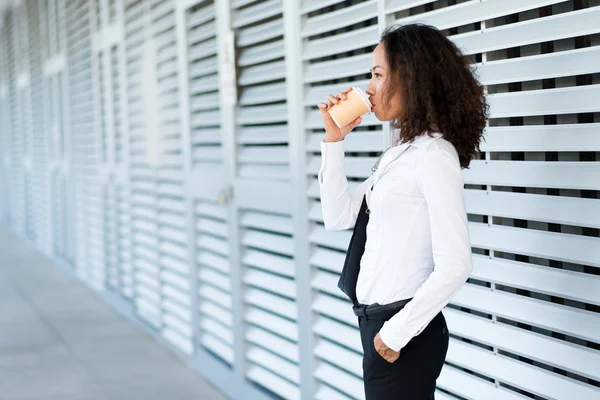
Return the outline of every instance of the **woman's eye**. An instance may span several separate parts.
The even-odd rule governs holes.
[[[371,75],[373,76],[372,77],[378,78],[381,77],[381,74],[377,73],[375,73]]]

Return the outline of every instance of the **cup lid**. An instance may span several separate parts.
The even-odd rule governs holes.
[[[368,98],[369,97],[363,90],[358,87],[352,87],[353,90],[356,91],[356,92],[363,101],[367,107],[368,108],[368,112],[370,115],[372,106]]]

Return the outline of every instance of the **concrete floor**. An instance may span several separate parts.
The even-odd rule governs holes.
[[[176,400],[203,399],[226,400],[223,396],[201,378],[198,373],[190,369],[173,354],[141,329],[128,322],[110,308],[101,297],[39,252],[0,227],[0,400]]]

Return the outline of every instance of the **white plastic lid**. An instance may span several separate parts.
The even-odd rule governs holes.
[[[363,90],[358,87],[352,87],[353,90],[356,91],[356,92],[363,101],[367,107],[369,111],[368,112],[370,115],[372,106],[368,98],[369,97]]]

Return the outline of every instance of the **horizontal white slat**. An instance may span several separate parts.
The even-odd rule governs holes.
[[[171,299],[170,293],[163,299],[162,306],[166,316],[167,315],[172,316],[172,323],[169,323],[174,327],[178,327],[179,332],[186,334],[187,336],[191,336],[191,327],[188,325],[191,321],[191,313],[188,306],[182,306],[172,299]]]
[[[291,188],[289,182],[275,182],[264,179],[270,175],[267,174],[259,175],[259,179],[254,179],[238,178],[234,183],[237,201],[240,208],[257,210],[269,213],[291,214],[292,205],[294,201]],[[285,169],[281,167],[274,168],[280,171]],[[267,166],[270,171],[274,167]],[[277,192],[277,196],[272,195]]]
[[[213,270],[205,268],[201,268],[198,274],[200,280],[209,283],[214,286],[228,292],[231,291],[231,281],[229,277],[225,275],[219,273]]]
[[[364,54],[356,56],[311,64],[310,64],[305,67],[304,80],[305,83],[312,83],[336,79],[340,79],[363,74],[371,68],[371,54]]]
[[[239,34],[236,42],[239,47],[244,47],[269,40],[283,35],[283,19],[276,19],[266,23],[241,29],[239,30]]]
[[[337,286],[339,278],[338,274],[328,272],[320,270],[314,273],[311,281],[311,285],[313,288],[337,297],[344,299],[347,297]]]
[[[485,85],[491,85],[514,82],[519,82],[595,73],[599,69],[595,67],[600,63],[600,49],[597,45],[592,47],[552,53],[494,61],[479,64],[476,73],[481,83]]]
[[[215,321],[211,319],[205,318],[200,318],[200,326],[203,330],[212,334],[216,338],[222,341],[231,346],[234,344],[234,340],[233,333],[231,329],[227,328]]]
[[[231,294],[227,293],[212,286],[204,284],[200,282],[198,286],[199,286],[198,294],[202,300],[200,301],[206,301],[213,302],[225,309],[231,310],[232,306],[232,299]]]
[[[211,57],[198,61],[194,61],[196,60],[190,62],[188,71],[190,78],[194,78],[211,74],[216,74],[218,71],[218,61],[217,57]]]
[[[525,193],[475,190],[465,190],[465,199],[468,214],[490,215],[502,217],[569,225],[585,227],[600,228],[600,203],[595,199],[581,198],[562,196],[550,196]]]
[[[505,25],[480,31],[452,36],[451,39],[462,49],[465,54],[472,54],[527,45],[528,44],[545,42],[593,34],[600,31],[600,27],[596,22],[600,17],[600,7],[591,7],[585,9],[542,18],[530,20],[523,22]]]
[[[301,14],[307,14],[322,8],[328,7],[335,4],[339,4],[345,0],[301,0]]]
[[[187,354],[191,354],[193,351],[193,345],[191,340],[189,337],[185,337],[180,334],[174,330],[165,327],[161,333],[163,337],[173,344],[177,346],[180,350]]]
[[[309,242],[311,243],[323,245],[331,248],[338,249],[345,252],[347,251],[349,242],[351,238],[352,232],[350,231],[340,231],[330,232],[325,230],[324,226],[321,225],[313,227],[309,235]]]
[[[338,367],[356,375],[356,376],[361,377],[363,372],[362,367],[362,356],[330,342],[321,339],[315,344],[314,355]]]
[[[298,363],[299,359],[298,346],[287,340],[272,334],[260,328],[254,326],[250,326],[245,331],[245,337],[248,342],[267,348],[281,356],[293,362]]]
[[[230,364],[233,364],[235,359],[235,355],[233,350],[230,346],[225,344],[216,338],[212,335],[202,334],[200,338],[200,343],[205,347],[211,351]]]
[[[229,274],[230,270],[230,265],[228,259],[210,252],[200,251],[197,255],[197,261],[199,265],[206,266],[212,268],[225,274]]]
[[[334,272],[341,273],[345,258],[345,252],[334,251],[320,247],[317,247],[312,253],[309,259],[309,263],[314,266],[330,271]]]
[[[347,394],[356,399],[365,399],[363,380],[353,375],[326,363],[322,363],[315,369],[314,376],[320,381],[324,382],[342,392]]]
[[[202,217],[198,217],[196,221],[196,228],[197,232],[203,232],[222,237],[227,237],[228,233],[228,227],[226,222],[222,221],[218,221],[211,219]]]
[[[293,230],[291,224],[291,220],[289,217],[273,215],[267,215],[267,214],[250,211],[245,211],[241,217],[240,224],[245,227],[254,228],[258,228],[275,232],[293,235]]]
[[[297,342],[298,338],[298,329],[296,324],[273,314],[254,308],[248,308],[245,312],[244,317],[247,322],[268,330],[292,341]]]
[[[297,386],[287,381],[260,367],[253,365],[248,368],[247,377],[265,387],[284,398],[291,400],[300,400],[300,391]]]
[[[600,334],[597,328],[597,318],[592,312],[555,304],[535,299],[500,291],[494,291],[466,283],[452,300],[453,304],[477,310],[482,312],[496,315],[511,320],[520,322],[583,339],[597,342]]]
[[[487,224],[471,223],[469,225],[472,246],[487,249],[548,259],[568,262],[585,265],[600,266],[600,238],[527,229],[502,226],[487,226]]]
[[[187,28],[191,29],[196,26],[203,24],[215,18],[215,14],[216,12],[214,3],[210,3],[188,14],[187,24]]]
[[[333,30],[342,28],[363,21],[376,17],[378,12],[378,2],[375,0],[371,0],[333,11],[328,13],[320,14],[311,18],[305,19],[304,24],[301,29],[302,33],[302,37],[307,37],[316,35]]]
[[[203,249],[207,251],[213,252],[225,256],[229,256],[229,245],[227,241],[218,238],[205,235],[199,235],[196,240],[196,244],[199,249]]]
[[[600,395],[600,389],[595,388],[559,375],[548,372],[531,365],[507,358],[451,338],[448,353],[447,360],[455,364],[466,366],[470,369],[491,377],[495,377],[514,386],[546,398],[569,398],[592,399]]]
[[[200,302],[199,310],[201,315],[212,318],[218,321],[224,325],[228,327],[233,327],[233,317],[230,311],[223,308],[213,303],[204,301],[205,302]]]
[[[518,0],[488,1],[473,0],[459,4],[441,8],[437,10],[402,18],[395,22],[398,24],[422,23],[434,26],[441,30],[462,26],[473,23],[490,20],[503,16],[513,14],[562,2],[566,0],[532,0],[525,2]]]
[[[485,131],[485,142],[482,142],[480,147],[482,152],[507,152],[514,151],[529,152],[554,151],[567,152],[590,151],[600,151],[600,135],[596,134],[600,131],[600,123],[592,123],[590,124],[572,124],[550,125],[516,126],[488,127]],[[351,139],[351,135],[344,140]]]
[[[341,34],[313,40],[305,43],[302,54],[303,60],[309,60],[333,55],[351,51],[371,46],[376,45],[378,41],[378,25],[373,25],[368,27],[353,30],[349,32]],[[367,73],[370,67],[366,67],[364,72]]]
[[[570,87],[564,88],[536,90],[516,92],[489,95],[490,114],[490,118],[504,118],[518,116],[535,116],[546,115],[583,113],[600,111],[600,85],[592,85],[588,86]]]
[[[248,269],[243,278],[243,282],[251,286],[285,296],[292,299],[296,298],[296,288],[294,282],[291,280],[267,273],[254,269]],[[282,310],[286,313],[284,315],[291,318],[296,315],[294,308],[290,308],[292,309]],[[270,296],[274,300],[286,303],[287,301],[276,296]],[[257,302],[261,297],[255,293]],[[290,306],[293,305],[293,302],[288,302]]]
[[[529,398],[510,390],[495,386],[495,384],[471,374],[464,372],[446,364],[443,369],[436,383],[438,387],[452,392],[471,400],[485,399],[494,400],[525,400]],[[436,392],[436,400],[439,398]]]
[[[357,326],[357,319],[352,310],[351,304],[347,301],[324,294],[320,293],[316,295],[312,305],[312,309],[317,312],[332,319],[338,320],[351,326]]]
[[[493,161],[473,160],[469,169],[463,171],[464,183],[500,186],[521,187],[532,187],[566,189],[593,190],[600,190],[600,182],[597,178],[600,174],[600,162],[548,162],[526,161]]]
[[[313,332],[321,337],[325,338],[332,342],[337,343],[347,348],[351,349],[360,354],[363,352],[359,333],[356,326],[354,328],[324,316],[321,315],[315,318],[313,328]],[[347,307],[351,307],[351,303],[348,303]]]
[[[236,138],[237,144],[273,144],[278,143],[280,144],[287,143],[289,139],[287,125],[272,125],[268,126],[253,127],[251,126],[242,127],[238,127]]]
[[[216,25],[215,20],[207,23],[188,31],[187,39],[189,44],[196,43],[203,41],[216,36]]]
[[[258,365],[285,379],[297,384],[300,384],[300,379],[298,366],[267,351],[255,346],[251,346],[246,352],[246,356],[250,363],[253,364]]]
[[[285,61],[278,61],[256,66],[246,67],[242,69],[239,75],[238,82],[241,86],[244,86],[285,79]]]
[[[471,277],[477,279],[555,296],[586,303],[600,305],[600,291],[597,290],[600,285],[600,277],[572,271],[564,270],[497,258],[493,259],[483,255],[472,254],[474,269]]]
[[[284,146],[253,146],[243,147],[238,150],[237,158],[240,163],[250,163],[272,165],[276,165],[289,163],[290,157],[288,146],[282,145]],[[282,116],[280,120],[284,120],[286,117]]]
[[[216,204],[211,204],[204,202],[197,202],[195,210],[197,215],[207,216],[223,220],[226,220],[228,216],[228,210],[224,207],[220,206]]]
[[[232,24],[233,28],[237,28],[259,22],[283,13],[283,7],[282,0],[268,0],[240,10],[232,12]]]
[[[246,67],[248,66],[275,60],[284,57],[284,45],[283,40],[280,41],[270,42],[266,44],[242,49],[239,54],[238,63],[239,67]]]
[[[294,246],[293,239],[288,237],[245,229],[241,233],[241,242],[244,246],[253,247],[257,249],[262,249],[281,254],[293,256],[294,252]]]
[[[452,334],[466,338],[553,366],[583,376],[598,380],[600,373],[594,366],[600,364],[600,354],[590,349],[500,323],[496,323],[492,321],[452,309],[446,309],[444,313]]]
[[[283,101],[286,99],[286,83],[275,83],[277,84],[260,85],[262,86],[251,87],[244,89],[239,102],[240,105],[254,105],[264,103],[269,103]]]
[[[247,249],[244,253],[242,258],[242,262],[244,265],[257,267],[261,269],[292,278],[295,276],[295,265],[293,259],[251,249]]]

